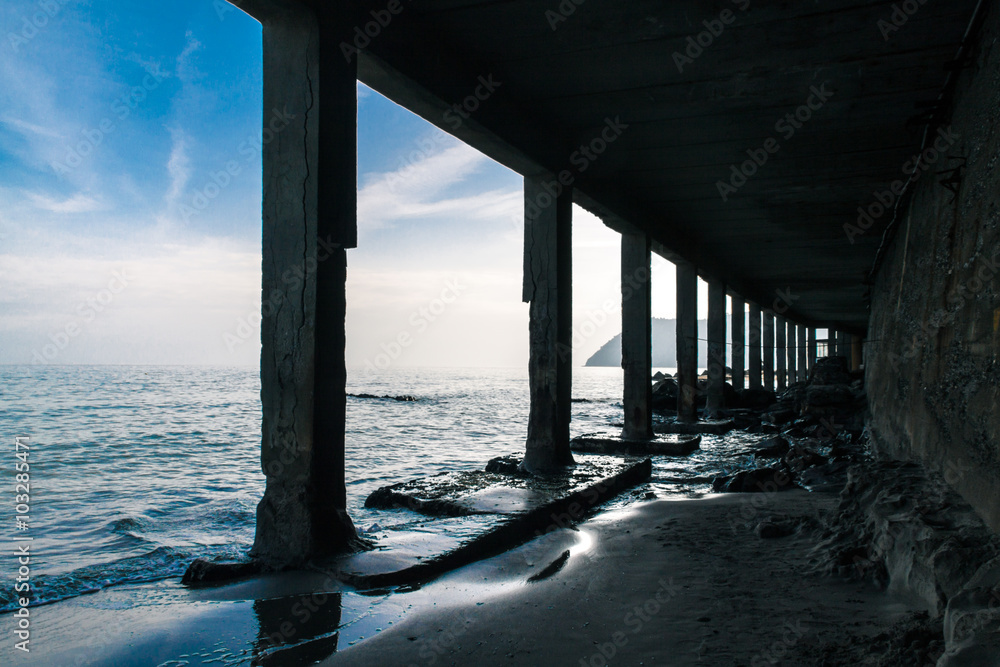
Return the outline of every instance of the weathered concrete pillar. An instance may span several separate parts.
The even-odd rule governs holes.
[[[708,283],[708,319],[707,326],[708,348],[708,375],[705,417],[714,419],[718,417],[719,410],[725,407],[724,396],[726,350],[726,284],[711,279]]]
[[[332,6],[319,21],[313,11],[298,3],[256,1],[246,8],[263,24],[264,134],[273,137],[263,145],[263,297],[261,331],[261,395],[263,418],[261,461],[266,480],[265,494],[258,506],[253,556],[274,563],[293,566],[309,559],[345,552],[361,546],[346,510],[345,458],[346,372],[345,364],[346,248],[356,246],[356,60],[347,63],[336,46],[349,35],[354,23]]]
[[[837,335],[837,345],[838,355],[848,358],[850,360],[851,353],[848,333],[840,331]]]
[[[524,220],[524,267],[523,300],[529,303],[529,375],[530,409],[525,457],[521,467],[535,475],[555,472],[574,462],[569,446],[569,430],[571,414],[572,310],[572,191],[567,187],[554,199],[543,183],[555,181],[550,177],[524,178],[525,215]]]
[[[797,382],[797,338],[796,331],[797,327],[794,322],[787,320],[787,326],[786,342],[787,348],[787,362],[788,384],[789,386]]]
[[[652,396],[651,373],[652,364],[651,267],[650,239],[646,234],[622,234],[621,257],[622,326],[622,365],[624,373],[623,401],[624,411],[624,426],[622,437],[626,439],[649,439],[653,437],[651,406]]]
[[[815,365],[818,355],[818,350],[817,333],[816,328],[810,327],[807,331],[807,336],[808,340],[807,347],[807,355],[808,369],[810,372]]]
[[[775,338],[774,334],[775,328],[775,320],[773,312],[765,309],[762,313],[762,343],[763,365],[763,388],[769,391],[774,391],[775,387]]]
[[[697,274],[694,265],[680,260],[676,265],[677,312],[676,335],[676,353],[678,369],[678,419],[684,421],[697,421],[696,394],[697,396]]]
[[[837,346],[837,335],[835,331],[828,328],[827,331],[827,357],[833,357],[838,355]]]
[[[800,324],[797,328],[797,380],[804,383],[808,378],[808,370],[807,353],[808,349],[807,342],[807,328]]]
[[[775,315],[774,320],[775,342],[775,358],[776,364],[775,368],[777,384],[777,391],[782,391],[786,388],[787,376],[787,366],[786,368],[787,354],[786,325],[784,318]]]
[[[749,389],[762,389],[762,343],[763,339],[762,328],[762,315],[760,306],[751,302],[748,306],[749,313],[748,318],[749,329],[748,334],[748,361]]]
[[[732,302],[731,333],[732,352],[731,356],[732,382],[734,389],[739,390],[745,388],[745,324],[746,314],[745,301],[741,298],[734,295],[730,298]]]

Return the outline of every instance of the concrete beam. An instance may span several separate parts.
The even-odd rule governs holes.
[[[762,364],[762,343],[763,339],[762,324],[762,314],[760,306],[751,302],[748,306],[749,313],[748,350],[748,359],[749,389],[761,389],[763,369]]]
[[[726,285],[718,280],[708,280],[708,319],[707,326],[708,348],[708,371],[706,413],[706,418],[717,419],[719,410],[725,407],[724,394],[724,387],[726,376]]]
[[[529,380],[530,408],[525,457],[521,467],[533,474],[553,473],[575,463],[569,448],[569,428],[571,416],[572,308],[572,189],[566,188],[555,198],[545,186],[553,177],[524,178],[525,215],[524,220],[524,269],[523,300],[529,304]]]
[[[622,347],[624,426],[622,437],[626,439],[649,439],[653,437],[651,406],[652,397],[651,370],[652,366],[651,257],[649,236],[642,234],[622,234],[621,251],[622,329]]]
[[[763,382],[763,388],[769,391],[774,391],[775,387],[775,338],[774,334],[775,328],[775,321],[774,312],[765,309],[762,313],[762,328]]]
[[[732,376],[732,384],[735,390],[742,390],[745,386],[746,369],[745,362],[745,336],[746,304],[742,297],[732,296],[731,334],[732,352],[731,358]]]
[[[345,367],[346,251],[356,240],[356,66],[342,58],[337,46],[354,24],[331,9],[320,23],[313,11],[294,3],[255,2],[252,6],[263,26],[264,132],[276,136],[263,144],[263,301],[261,329],[261,395],[263,414],[261,461],[266,480],[265,493],[258,506],[255,540],[251,555],[276,564],[291,565],[356,549],[360,544],[346,509],[345,461],[346,371]],[[287,120],[275,126],[275,113]],[[285,279],[289,274],[302,277],[293,281]]]
[[[678,419],[684,421],[697,421],[696,401],[697,389],[697,273],[694,265],[683,261],[677,261],[676,266],[677,312],[676,335],[676,352],[678,371]]]
[[[775,351],[777,391],[783,391],[787,385],[787,354],[786,321],[781,316],[775,316],[774,320],[775,342]]]
[[[797,380],[804,383],[808,378],[808,361],[807,328],[800,324],[797,328]]]

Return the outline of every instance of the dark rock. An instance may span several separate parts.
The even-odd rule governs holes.
[[[787,490],[794,487],[792,476],[787,469],[769,467],[750,470],[741,471],[732,476],[728,481],[716,488],[715,481],[712,489],[727,492],[762,492],[767,493]]]
[[[775,393],[764,389],[743,389],[737,391],[739,398],[738,407],[756,409],[766,409],[777,401]]]
[[[808,383],[810,386],[833,385],[841,384],[845,385],[849,385],[853,379],[848,371],[848,361],[846,357],[836,356],[834,357],[826,357],[817,359],[811,371]]]
[[[815,466],[823,465],[827,463],[827,459],[812,449],[800,444],[796,444],[784,455],[784,460],[792,472],[798,473],[808,468]]]
[[[776,425],[782,425],[792,421],[795,417],[795,414],[792,409],[786,408],[781,408],[764,414],[763,417],[766,421],[770,422]]]
[[[754,458],[781,458],[785,456],[792,447],[786,438],[779,435],[759,442],[760,448],[754,452]]]
[[[511,476],[525,477],[527,474],[522,472],[519,467],[522,460],[513,455],[506,455],[508,456],[495,457],[488,462],[485,468],[485,472]]]
[[[773,539],[786,537],[795,533],[798,527],[797,521],[787,519],[780,519],[771,517],[755,525],[755,534],[762,539]]]
[[[184,585],[206,585],[224,583],[264,572],[264,566],[260,561],[236,562],[210,561],[199,557],[189,565],[180,582]]]
[[[822,409],[852,405],[856,400],[854,394],[846,384],[812,385],[806,391],[803,410],[811,412],[817,408]]]

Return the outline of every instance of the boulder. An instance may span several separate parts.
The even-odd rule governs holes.
[[[848,385],[851,383],[852,379],[848,369],[848,362],[846,357],[837,356],[835,357],[825,357],[817,359],[811,371],[808,383],[810,386],[827,385],[835,385],[839,384]]]
[[[718,491],[729,492],[762,492],[767,493],[788,490],[794,487],[792,476],[787,469],[774,467],[740,471],[722,483],[713,482],[713,488]]]
[[[754,452],[754,458],[783,458],[790,450],[791,446],[788,440],[781,435],[763,440],[759,444],[760,448]]]

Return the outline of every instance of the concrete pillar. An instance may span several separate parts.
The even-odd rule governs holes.
[[[325,12],[321,29],[315,13],[301,4],[260,2],[250,8],[263,26],[263,87],[265,132],[277,135],[263,145],[262,268],[263,300],[261,330],[262,469],[266,478],[265,494],[258,505],[253,557],[281,565],[298,565],[311,558],[344,553],[362,546],[346,510],[345,460],[346,370],[345,366],[346,248],[356,246],[356,60],[346,62],[337,45],[348,39],[354,23],[335,6]],[[279,129],[270,126],[276,113],[289,120]]]
[[[856,335],[851,335],[851,362],[850,367],[852,371],[860,370],[863,363],[863,338]]]
[[[726,350],[726,289],[725,284],[716,280],[709,280],[708,285],[708,319],[707,326],[708,348],[708,376],[706,404],[706,418],[718,418],[718,411],[725,407],[724,395]]]
[[[808,361],[807,328],[800,324],[797,328],[797,380],[804,383],[808,378]]]
[[[807,336],[808,340],[807,345],[807,359],[809,372],[811,372],[816,362],[818,356],[817,329],[812,327],[807,330]]]
[[[742,390],[745,386],[745,328],[746,312],[744,299],[732,295],[731,337],[732,349],[731,361],[732,373],[732,384],[735,390]]]
[[[545,474],[557,471],[574,462],[569,446],[569,429],[571,414],[572,310],[572,275],[571,254],[572,190],[567,188],[554,200],[543,184],[553,178],[524,178],[525,215],[524,220],[525,238],[523,300],[529,303],[529,383],[530,405],[526,450],[522,468],[534,474]]]
[[[796,324],[791,321],[787,321],[787,330],[786,339],[788,384],[789,386],[797,382],[797,347]]]
[[[748,361],[749,389],[762,389],[762,343],[763,339],[762,328],[762,315],[760,306],[751,302],[748,306],[749,314],[748,319],[749,328],[748,335]]]
[[[851,355],[849,339],[849,334],[841,331],[837,335],[837,347],[838,355],[845,357],[849,360]]]
[[[697,421],[696,401],[697,387],[697,275],[694,265],[680,260],[676,265],[677,312],[676,335],[676,351],[678,370],[678,419],[684,421]]]
[[[837,335],[835,331],[828,328],[827,331],[827,357],[833,357],[838,355],[837,348]]]
[[[651,257],[649,236],[642,234],[626,234],[622,234],[621,255],[622,326],[622,365],[624,373],[623,399],[624,413],[624,426],[622,437],[626,439],[649,439],[653,437],[651,406],[652,395],[651,374],[652,363],[651,304]]]
[[[786,323],[784,318],[776,315],[774,319],[775,345],[777,392],[781,392],[787,387],[787,354]]]
[[[773,312],[765,309],[762,313],[762,343],[763,365],[763,388],[769,391],[774,391],[775,387],[775,369],[774,365],[775,359],[775,338],[774,334],[775,328],[775,320]]]

